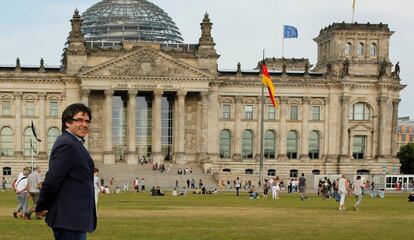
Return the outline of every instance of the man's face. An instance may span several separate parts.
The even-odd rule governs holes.
[[[81,138],[83,138],[89,133],[89,129],[90,119],[88,114],[83,112],[78,112],[73,118],[71,122],[69,122],[65,123],[68,128],[66,129],[68,130],[73,134]]]

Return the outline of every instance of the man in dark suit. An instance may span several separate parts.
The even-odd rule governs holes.
[[[53,229],[55,240],[86,240],[86,232],[93,232],[96,228],[96,212],[94,196],[94,164],[92,159],[85,147],[83,146],[84,138],[89,132],[89,125],[92,118],[91,111],[87,106],[77,103],[67,107],[62,114],[62,135],[57,138],[51,152],[49,168],[41,188],[39,200],[36,206],[36,212],[38,216],[46,216],[46,223]]]

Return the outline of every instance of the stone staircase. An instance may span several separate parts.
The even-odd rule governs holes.
[[[210,190],[217,188],[217,183],[213,176],[213,175],[203,173],[199,164],[194,163],[183,165],[165,163],[166,171],[163,172],[152,170],[152,164],[136,165],[128,165],[124,163],[117,163],[113,165],[107,165],[100,163],[95,163],[95,165],[99,170],[98,176],[104,181],[103,185],[108,186],[112,177],[115,181],[115,186],[118,186],[122,191],[125,179],[128,182],[129,190],[132,190],[133,181],[137,176],[140,182],[144,177],[146,190],[149,191],[152,186],[159,186],[163,190],[171,190],[175,188],[176,180],[178,180],[178,189],[182,189],[184,186],[187,187],[186,181],[194,178],[196,187],[198,187],[199,180],[201,179],[205,187]],[[178,174],[178,169],[180,168],[184,171],[185,168],[191,169],[193,172],[186,175],[182,174]],[[170,165],[169,171],[167,171],[168,165]]]

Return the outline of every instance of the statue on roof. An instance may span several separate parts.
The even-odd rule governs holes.
[[[400,69],[399,62],[397,62],[394,69],[393,75],[397,77],[399,77],[400,71]]]

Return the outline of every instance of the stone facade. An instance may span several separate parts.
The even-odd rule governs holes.
[[[64,64],[61,69],[44,67],[30,68],[16,64],[16,68],[0,67],[0,94],[1,114],[0,118],[1,144],[0,168],[7,171],[10,167],[12,176],[31,163],[31,158],[25,154],[25,132],[33,120],[42,141],[36,144],[38,152],[34,157],[35,164],[45,169],[48,163],[47,154],[54,138],[48,133],[51,128],[60,128],[60,118],[62,110],[71,103],[82,102],[90,106],[93,113],[91,132],[86,144],[96,162],[111,165],[119,161],[115,156],[113,145],[113,96],[120,94],[124,96],[127,114],[125,151],[121,161],[133,165],[138,163],[136,132],[136,96],[150,95],[152,99],[151,154],[152,161],[160,163],[167,161],[161,139],[163,122],[161,112],[163,96],[170,96],[173,104],[171,161],[178,164],[197,163],[217,176],[233,174],[258,173],[259,167],[261,136],[260,124],[262,111],[264,115],[264,132],[270,157],[264,159],[264,172],[273,172],[282,177],[288,177],[303,172],[307,174],[332,174],[343,173],[354,174],[358,171],[367,171],[373,174],[382,174],[385,167],[398,174],[400,165],[397,157],[397,121],[400,92],[404,87],[400,82],[398,73],[392,73],[392,64],[389,60],[389,39],[393,32],[384,24],[354,24],[336,23],[322,30],[315,39],[318,46],[318,61],[313,69],[309,69],[310,65],[307,59],[292,60],[276,59],[266,59],[272,67],[270,72],[281,108],[274,109],[268,97],[262,98],[261,78],[259,70],[242,71],[239,65],[236,71],[221,71],[217,69],[217,55],[211,32],[212,23],[206,14],[201,25],[201,36],[198,44],[168,44],[133,42],[123,42],[120,46],[111,48],[99,48],[85,42],[80,31],[81,18],[76,11],[72,19],[72,29],[64,55]],[[220,138],[224,130],[230,133],[228,139]],[[228,149],[231,153],[226,157],[222,154]],[[53,114],[56,106],[59,114]]]

